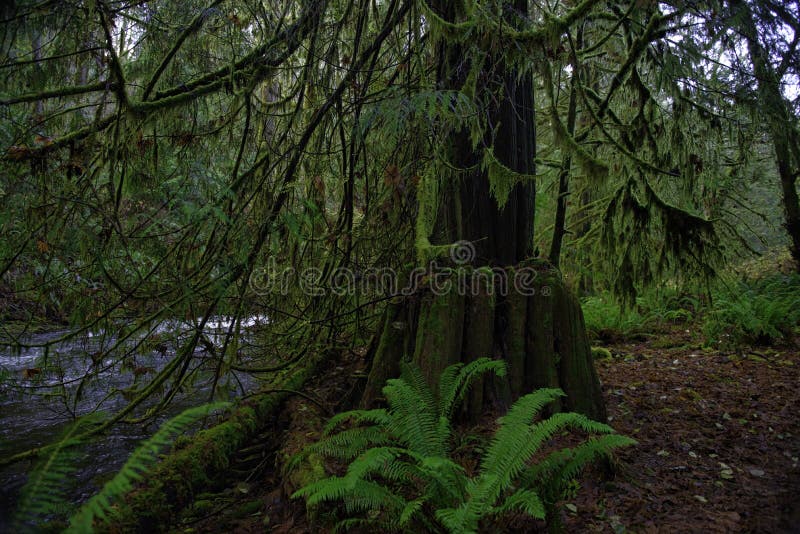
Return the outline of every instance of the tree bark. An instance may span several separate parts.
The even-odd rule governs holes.
[[[476,418],[488,403],[507,406],[517,397],[539,387],[561,387],[567,394],[563,406],[603,421],[606,413],[591,356],[579,303],[564,285],[559,272],[546,261],[532,259],[535,200],[534,179],[522,177],[511,191],[507,202],[501,207],[491,194],[488,174],[481,166],[482,157],[465,128],[450,135],[448,167],[462,170],[441,181],[441,189],[447,188],[441,199],[430,241],[436,246],[466,241],[474,252],[466,261],[457,261],[445,277],[451,284],[449,292],[423,288],[398,308],[389,308],[381,342],[361,405],[368,406],[378,398],[377,392],[398,358],[411,359],[417,363],[434,389],[441,371],[450,364],[488,356],[508,362],[508,380],[500,382],[487,377],[483,384],[476,384],[465,409],[467,417]],[[476,98],[489,120],[484,143],[503,166],[523,176],[534,176],[535,140],[534,92],[532,75],[506,65],[498,55],[480,75],[484,82]],[[444,90],[461,90],[470,70],[465,49],[460,44],[444,41],[438,48],[438,86]],[[439,3],[437,13],[448,21],[458,20],[454,3]],[[402,334],[388,318],[400,315],[410,319]],[[511,12],[527,14],[527,1],[517,0],[509,4]]]
[[[730,3],[732,11],[743,14],[740,20],[742,33],[746,39],[758,90],[759,101],[773,144],[781,186],[785,220],[784,224],[791,241],[790,249],[797,271],[800,272],[800,200],[797,193],[796,182],[800,168],[800,136],[795,126],[796,121],[780,91],[780,78],[769,61],[768,51],[762,46],[753,13],[746,1],[734,0]]]

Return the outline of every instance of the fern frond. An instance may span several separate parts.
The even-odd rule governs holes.
[[[417,393],[418,400],[430,411],[435,411],[437,404],[433,391],[421,371],[418,365],[412,362],[401,362],[401,377],[398,381],[408,386]],[[386,383],[388,385],[396,381],[390,380]]]
[[[440,376],[439,389],[440,401],[439,406],[440,416],[450,419],[453,411],[463,400],[475,379],[487,372],[492,371],[499,377],[505,376],[507,370],[505,362],[501,360],[495,360],[483,357],[466,364],[458,364],[452,365],[445,369]]]
[[[362,531],[358,529],[368,528],[375,521],[364,518],[348,518],[337,522],[333,529],[334,534],[342,532],[346,533],[354,531]]]
[[[346,474],[343,478],[346,480],[354,481],[358,479],[364,479],[370,474],[377,472],[379,473],[395,460],[399,456],[403,454],[404,450],[396,447],[375,447],[366,451],[356,458],[349,466]]]
[[[440,503],[453,502],[460,502],[465,498],[467,477],[464,468],[447,457],[425,457],[419,462],[419,466],[423,480],[427,480],[435,483],[435,487],[428,490],[435,492],[436,501]]]
[[[389,423],[390,417],[387,411],[383,409],[374,409],[372,410],[354,410],[340,413],[335,415],[328,421],[323,430],[323,434],[328,435],[337,427],[345,422],[350,421],[356,424],[370,423],[376,425],[383,426]]]
[[[13,521],[14,530],[20,532],[40,526],[51,516],[59,512],[59,508],[64,506],[67,501],[66,489],[69,481],[79,467],[77,447],[83,444],[81,436],[89,427],[98,423],[104,418],[104,414],[94,413],[83,416],[72,423],[62,433],[51,452],[34,468],[21,492],[21,496]]]
[[[382,509],[400,511],[405,508],[406,501],[391,491],[383,485],[369,480],[358,479],[346,477],[330,477],[307,485],[294,493],[291,498],[304,497],[308,506],[313,506],[322,502],[337,501],[344,501],[348,513]]]
[[[536,491],[529,489],[519,489],[506,498],[501,505],[493,510],[493,513],[498,516],[511,511],[520,511],[531,517],[538,519],[544,519],[546,514],[544,504]]]
[[[446,454],[446,445],[448,437],[449,425],[441,425],[439,417],[429,412],[404,412],[395,416],[389,428],[391,435],[403,444],[410,450],[426,456],[442,456]]]
[[[385,430],[375,426],[359,427],[345,430],[322,439],[308,447],[307,451],[321,454],[328,457],[346,460],[351,460],[372,446],[386,445],[390,442]]]
[[[435,512],[435,517],[446,527],[449,532],[469,534],[477,532],[478,524],[481,518],[480,511],[489,507],[484,503],[477,503],[472,501],[468,501],[455,508],[446,508],[440,509]]]
[[[153,436],[138,446],[118,473],[108,482],[104,486],[101,491],[84,504],[70,520],[70,525],[66,532],[71,533],[82,533],[91,531],[94,518],[105,518],[107,512],[111,510],[113,501],[131,489],[136,481],[141,480],[157,461],[158,455],[163,449],[172,444],[175,438],[186,431],[192,424],[216,410],[226,409],[231,404],[227,402],[216,402],[188,409],[163,424]]]
[[[415,366],[405,365],[405,378],[389,380],[383,390],[385,396],[390,407],[391,421],[387,428],[391,435],[412,450],[421,454],[435,456],[443,456],[445,452],[445,445],[449,435],[449,424],[442,427],[432,392]],[[443,430],[448,434],[443,436]]]
[[[614,431],[607,425],[595,422],[582,415],[575,413],[558,413],[543,421],[530,425],[533,414],[540,412],[542,408],[563,394],[559,389],[542,389],[521,398],[501,420],[501,424],[481,465],[481,473],[471,490],[464,516],[468,521],[477,516],[485,515],[488,506],[492,507],[499,497],[526,468],[529,461],[540,449],[543,443],[565,428],[577,428],[596,433],[610,433]]]
[[[409,501],[401,512],[395,524],[399,527],[404,527],[416,516],[420,514],[423,506],[428,500],[423,495],[423,497]]]
[[[590,438],[585,442],[573,448],[556,451],[548,455],[545,459],[528,469],[521,477],[523,484],[527,486],[545,487],[554,495],[560,493],[566,483],[580,474],[583,468],[594,460],[610,457],[614,450],[622,447],[634,445],[638,443],[631,438],[617,434],[607,434]]]
[[[550,389],[544,388],[524,396],[514,403],[507,414],[499,419],[500,427],[493,438],[489,449],[482,460],[481,471],[485,473],[499,473],[506,470],[508,462],[512,459],[520,460],[520,453],[530,449],[530,426],[534,418],[540,413],[543,408],[565,394],[559,389]],[[528,459],[524,457],[523,462]],[[534,448],[533,453],[537,452]]]

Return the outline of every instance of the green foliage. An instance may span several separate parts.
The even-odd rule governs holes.
[[[217,402],[190,408],[164,423],[153,436],[138,446],[118,473],[108,482],[104,486],[101,491],[84,504],[70,520],[70,525],[66,532],[73,533],[93,532],[92,524],[95,518],[105,519],[112,508],[113,501],[132,489],[134,483],[142,479],[152,468],[158,460],[158,456],[164,449],[172,444],[176,438],[188,430],[190,426],[213,411],[227,408],[231,404],[226,402]]]
[[[90,414],[79,419],[68,427],[51,451],[30,475],[15,515],[15,531],[38,530],[55,516],[62,515],[66,507],[68,479],[79,469],[78,448],[85,444],[85,434],[90,426],[99,422],[100,414]],[[231,403],[217,402],[188,409],[164,423],[154,435],[137,447],[123,467],[100,491],[88,501],[72,516],[67,532],[80,533],[92,532],[94,518],[105,518],[112,508],[113,501],[131,489],[136,481],[142,480],[158,459],[158,455],[195,422],[215,410],[226,408]]]
[[[673,292],[659,293],[649,289],[636,298],[635,306],[629,307],[622,305],[610,294],[606,293],[582,299],[582,306],[587,330],[591,338],[605,340],[634,337],[670,325],[687,323],[693,320],[701,306],[700,300],[692,296]]]
[[[452,459],[452,416],[474,380],[487,371],[504,376],[505,363],[482,358],[466,365],[458,364],[448,367],[440,377],[438,396],[433,393],[417,367],[407,364],[400,379],[389,380],[383,391],[389,405],[388,409],[350,411],[334,416],[326,427],[324,437],[305,451],[350,460],[346,473],[308,484],[292,496],[305,498],[308,506],[331,501],[342,501],[347,515],[363,514],[338,523],[340,529],[362,524],[390,530],[476,532],[481,519],[500,516],[511,511],[520,511],[536,518],[545,518],[547,508],[554,505],[553,495],[560,496],[586,463],[619,447],[636,443],[631,439],[614,434],[612,428],[575,413],[561,413],[536,421],[543,409],[564,394],[559,389],[543,389],[520,398],[500,421],[500,426],[482,457],[479,472],[472,477]],[[541,462],[531,466],[530,461],[552,437],[568,429],[577,429],[602,435],[573,448],[553,452]],[[330,435],[346,421],[357,425]]]
[[[92,413],[76,420],[65,429],[50,452],[37,465],[30,473],[26,485],[23,487],[13,522],[15,531],[20,532],[35,531],[35,527],[43,525],[54,516],[62,515],[65,509],[67,481],[75,474],[79,467],[79,456],[78,447],[86,443],[82,436],[88,428],[102,420],[102,414]]]
[[[775,274],[755,281],[742,281],[735,285],[726,287],[716,296],[712,307],[706,315],[703,329],[708,344],[735,345],[745,343],[766,344],[778,341],[790,340],[800,323],[800,275]]]

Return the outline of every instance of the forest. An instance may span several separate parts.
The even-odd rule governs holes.
[[[800,250],[800,2],[794,0],[7,0],[0,4],[0,533],[51,532],[435,532],[766,532],[800,532]]]

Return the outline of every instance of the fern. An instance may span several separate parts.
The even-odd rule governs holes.
[[[334,416],[326,427],[326,436],[306,450],[337,458],[352,460],[344,477],[333,476],[308,484],[291,497],[306,499],[307,505],[314,506],[324,502],[343,502],[346,514],[364,513],[363,517],[344,519],[335,530],[366,526],[394,531],[406,529],[463,533],[476,531],[481,520],[515,511],[537,518],[545,518],[563,488],[587,463],[611,453],[614,449],[636,443],[629,438],[615,434],[612,428],[575,413],[559,413],[540,421],[541,410],[565,394],[560,389],[542,389],[520,398],[500,421],[500,426],[480,464],[480,471],[474,478],[468,478],[465,469],[451,459],[451,416],[475,379],[490,370],[503,377],[507,369],[503,362],[483,358],[467,364],[456,364],[445,369],[440,378],[437,398],[416,366],[405,365],[400,379],[389,380],[383,390],[389,406],[388,410],[353,411]],[[538,463],[531,465],[531,460],[549,439],[566,429],[577,429],[598,435],[574,448],[554,452]],[[333,436],[329,433],[347,422],[371,424],[346,428]]]
[[[34,468],[21,492],[21,497],[14,518],[13,524],[15,532],[35,531],[37,526],[41,525],[55,515],[60,515],[67,501],[66,489],[70,478],[75,474],[79,466],[77,449],[85,443],[82,437],[89,427],[100,422],[103,417],[102,413],[92,413],[77,419],[65,429],[48,455]]]
[[[186,431],[196,421],[206,416],[213,411],[226,408],[231,404],[226,402],[217,402],[191,408],[184,411],[163,424],[153,436],[138,446],[118,473],[108,482],[104,486],[101,491],[84,504],[70,520],[70,525],[66,532],[71,533],[81,533],[92,532],[92,525],[95,518],[105,519],[111,510],[113,501],[132,489],[134,483],[142,479],[152,468],[157,463],[159,453],[173,443],[175,438]]]
[[[737,286],[728,288],[717,297],[705,320],[704,332],[709,343],[722,343],[727,340],[729,344],[737,345],[747,343],[756,344],[769,343],[780,340],[790,339],[800,323],[800,275],[774,275],[752,282],[741,282]]]
[[[487,372],[493,372],[500,377],[506,376],[506,367],[504,362],[500,360],[493,360],[482,358],[466,364],[459,363],[450,366],[441,373],[439,384],[440,399],[440,416],[450,419],[453,411],[463,400],[470,386],[475,379]]]

